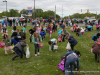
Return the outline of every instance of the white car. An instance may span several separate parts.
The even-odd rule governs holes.
[[[93,23],[94,25],[96,20],[97,19],[91,19],[93,18],[87,20],[88,25],[89,24]]]

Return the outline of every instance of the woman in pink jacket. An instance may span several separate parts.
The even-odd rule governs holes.
[[[41,31],[41,27],[38,23],[37,26],[38,26],[36,31],[40,33]]]

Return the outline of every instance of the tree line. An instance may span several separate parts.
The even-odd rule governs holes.
[[[2,16],[13,17],[21,17],[21,14],[26,14],[27,16],[27,10],[26,9],[22,9],[19,13],[19,10],[14,9],[10,9],[8,13],[7,11],[7,16],[5,11],[4,10],[1,14],[0,12],[0,18],[2,18]],[[49,17],[53,17],[53,19],[55,14],[54,11],[48,10],[49,11],[44,11],[41,9],[35,9],[35,17],[38,18],[36,17],[41,17],[45,19],[48,19]],[[56,15],[56,18],[59,19],[60,19],[60,17],[57,13]],[[33,16],[34,12],[33,12],[31,17],[29,18],[33,18]],[[33,11],[34,11],[34,10],[33,9]]]
[[[74,18],[78,19],[76,18],[84,19],[84,17],[94,17],[98,19],[100,18],[100,14],[97,15],[93,13],[88,12],[86,13],[81,13],[83,14],[75,13],[72,15],[67,16],[63,17],[66,19],[67,18],[73,19]]]

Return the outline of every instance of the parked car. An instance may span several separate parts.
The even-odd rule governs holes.
[[[96,19],[92,18],[91,18],[87,20],[87,24],[91,24],[91,23],[95,24]]]
[[[2,20],[4,19],[0,19],[0,23],[2,23]]]

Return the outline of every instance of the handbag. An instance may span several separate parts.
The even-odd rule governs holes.
[[[57,64],[58,68],[64,72],[65,70],[65,59],[63,59],[58,65]]]

